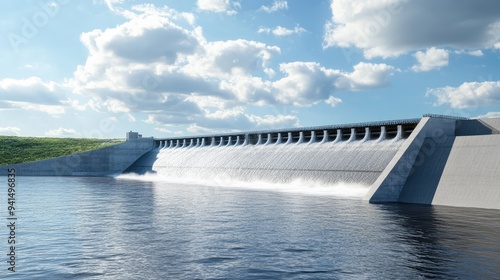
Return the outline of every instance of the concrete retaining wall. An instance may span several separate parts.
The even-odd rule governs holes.
[[[453,120],[442,118],[423,118],[404,146],[402,146],[391,162],[373,185],[365,198],[372,203],[396,202],[500,209],[500,133],[500,118],[492,119],[464,120]]]
[[[8,168],[16,168],[16,175],[23,176],[108,176],[122,173],[125,170],[139,158],[154,147],[154,142],[153,138],[144,138],[132,141],[129,141],[116,145],[90,151],[39,161],[5,166],[0,166],[0,174],[6,174]]]

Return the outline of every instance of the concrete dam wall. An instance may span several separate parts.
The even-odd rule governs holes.
[[[390,203],[395,202],[500,209],[500,118],[488,119],[468,119],[426,114],[423,118],[415,119],[302,128],[185,137],[130,139],[122,144],[82,153],[40,161],[0,167],[0,172],[7,173],[7,168],[16,168],[17,174],[24,176],[110,176],[125,173],[152,174],[156,176],[176,179],[185,178],[208,184],[221,180],[230,179],[258,184],[263,182],[288,184],[297,181],[302,181],[304,185],[349,183],[367,186],[369,190],[363,199],[373,203]]]
[[[44,160],[4,166],[0,166],[0,172],[7,175],[7,168],[16,168],[16,174],[20,176],[108,176],[120,174],[125,170],[139,158],[154,147],[154,140],[151,138],[145,138],[132,141],[127,141],[123,143],[90,151]]]

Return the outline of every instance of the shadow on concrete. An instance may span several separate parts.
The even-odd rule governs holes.
[[[155,148],[145,154],[137,160],[124,171],[123,173],[133,173],[141,175],[148,173],[152,174],[157,173],[152,169],[153,163],[157,160],[157,156],[160,150],[157,148]]]
[[[441,143],[436,143],[436,140],[432,138],[426,138],[420,150],[414,165],[399,197],[399,201],[405,203],[431,204],[435,194],[452,148],[455,138],[453,137]]]
[[[481,120],[477,119],[473,119],[469,120],[458,120],[456,123],[456,136],[460,136],[481,135],[487,135],[491,134],[498,133],[498,130],[493,127],[485,122]]]

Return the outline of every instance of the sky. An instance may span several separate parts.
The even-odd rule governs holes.
[[[416,118],[426,114],[440,114],[474,118],[500,116],[500,0],[313,0],[182,0],[145,1],[123,0],[24,0],[20,1],[1,1],[0,10],[0,135],[101,138],[123,138],[128,130],[137,131],[144,136],[162,137],[311,126]]]

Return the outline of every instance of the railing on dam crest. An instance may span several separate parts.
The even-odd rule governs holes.
[[[155,144],[157,148],[164,149],[206,147],[221,147],[234,146],[257,145],[301,144],[324,143],[329,142],[336,143],[341,142],[364,141],[373,140],[377,141],[393,139],[396,140],[407,138],[421,119],[407,119],[405,120],[400,120],[364,123],[296,128],[277,130],[229,133],[223,134],[185,137],[165,138],[155,138]]]

